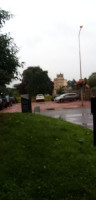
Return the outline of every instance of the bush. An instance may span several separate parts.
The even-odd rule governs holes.
[[[45,101],[51,101],[52,97],[51,95],[47,94],[45,96]]]
[[[32,102],[36,102],[36,97],[32,97],[31,100]]]
[[[19,96],[20,97],[16,97],[18,103],[21,103],[21,97]]]

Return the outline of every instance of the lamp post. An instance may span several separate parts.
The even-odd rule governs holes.
[[[80,68],[80,80],[82,80],[82,74],[81,61],[81,56],[80,43],[80,36],[81,30],[83,27],[83,25],[80,26],[79,35],[79,54]],[[83,88],[81,86],[81,95],[82,107],[83,105]]]

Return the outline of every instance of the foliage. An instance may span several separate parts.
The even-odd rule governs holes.
[[[3,10],[0,8],[0,28],[3,27],[4,23],[5,25],[5,21],[10,19],[13,15],[11,14],[7,11]]]
[[[41,93],[44,94],[48,93],[51,94],[53,90],[53,83],[48,76],[48,75],[47,71],[44,71],[38,66],[34,67],[28,67],[25,71],[24,69],[22,82],[19,86],[19,89],[20,93],[28,93],[32,95],[32,96],[36,96],[36,95]]]
[[[20,103],[21,103],[21,97],[20,96],[16,96],[17,102]]]
[[[89,77],[88,82],[91,88],[96,86],[96,72],[92,73]]]
[[[85,84],[88,84],[88,80],[89,79],[85,78],[84,79]]]
[[[27,92],[26,87],[26,83],[23,79],[22,82],[23,83],[16,84],[15,86],[16,90],[20,93],[18,94],[26,94]]]
[[[96,149],[93,145],[93,135],[92,131],[86,128],[69,123],[59,119],[55,119],[47,117],[41,115],[21,113],[9,114],[0,114],[0,180],[0,200],[19,200],[17,199],[24,200],[64,200],[75,200],[95,200],[96,198]]]
[[[17,77],[18,73],[17,68],[21,66],[21,65],[18,60],[17,55],[18,49],[16,45],[13,41],[13,39],[9,36],[11,35],[5,34],[0,33],[0,92],[3,91],[4,86],[6,89],[6,84],[9,84],[12,79]],[[3,26],[6,20],[10,19],[11,15],[12,14],[10,14],[6,11],[0,9],[0,29]]]
[[[56,94],[61,94],[65,93],[65,91],[64,87],[60,87],[60,88],[56,90]]]
[[[51,95],[47,94],[45,96],[45,101],[51,101],[52,97]]]
[[[76,80],[74,78],[72,81],[70,80],[67,82],[69,87],[73,88],[71,89],[76,89]]]
[[[8,95],[11,97],[11,96],[18,97],[20,96],[18,92],[15,88],[11,88],[7,87],[3,90],[3,95],[2,93],[3,96]]]

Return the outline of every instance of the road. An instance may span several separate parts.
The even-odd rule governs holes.
[[[38,103],[34,102],[32,104],[32,110],[34,114],[34,108],[38,106],[40,107],[40,113],[44,115],[51,116],[57,118],[61,118],[67,121],[77,124],[87,127],[91,129],[93,129],[93,116],[91,115],[90,102],[84,102],[84,104],[83,109],[81,105],[82,105],[80,101],[77,101],[75,102],[61,103],[63,104],[52,102],[42,102]],[[3,113],[22,112],[21,109],[21,104],[19,103],[17,104],[13,104],[12,107],[9,107],[4,109],[0,111],[0,113]]]
[[[65,109],[51,110],[47,110],[39,112],[44,115],[49,116],[56,118],[60,118],[73,123],[76,124],[84,126],[90,129],[93,129],[93,116],[92,116],[90,108],[70,108],[72,109],[68,108],[68,110],[66,107]]]

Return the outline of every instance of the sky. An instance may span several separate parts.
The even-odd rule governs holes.
[[[14,16],[13,18],[6,22],[2,31],[7,33],[10,32],[10,36],[13,37],[14,41],[19,48],[18,59],[19,57],[20,62],[25,62],[23,69],[19,69],[21,75],[23,71],[30,66],[40,66],[44,70],[48,71],[48,75],[52,81],[56,78],[57,74],[63,73],[65,79],[70,80],[74,79],[79,81],[80,77],[80,72],[79,49],[79,34],[80,26],[83,25],[80,34],[80,40],[81,60],[82,78],[87,78],[94,72],[96,72],[96,0],[0,0],[0,8],[11,12]]]

